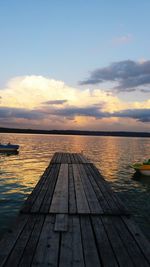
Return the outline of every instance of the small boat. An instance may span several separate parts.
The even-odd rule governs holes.
[[[1,144],[0,142],[0,153],[15,152],[19,149],[19,145],[15,145],[10,143],[6,144]]]
[[[141,174],[146,176],[150,176],[150,159],[146,161],[145,161],[142,163],[135,163],[130,166],[135,169],[135,170]]]

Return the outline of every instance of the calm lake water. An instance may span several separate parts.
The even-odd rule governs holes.
[[[20,208],[25,200],[32,190],[50,161],[54,152],[58,151],[69,152],[79,152],[83,151],[86,157],[87,157],[93,162],[120,197],[128,208],[134,215],[135,220],[139,225],[146,236],[150,239],[150,178],[138,177],[134,175],[134,170],[130,169],[130,164],[136,161],[141,161],[150,158],[150,139],[146,138],[113,137],[71,136],[41,135],[12,134],[0,134],[0,141],[5,143],[9,142],[20,145],[20,150],[18,155],[13,155],[9,156],[5,155],[0,155],[0,238],[11,225],[17,215]]]

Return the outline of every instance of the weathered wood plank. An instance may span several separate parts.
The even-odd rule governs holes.
[[[106,183],[103,179],[102,180],[100,174],[96,173],[95,168],[90,164],[89,163],[88,167],[99,188],[100,189],[108,204],[111,209],[113,214],[124,214],[124,210],[120,210],[120,209],[114,200],[113,195],[113,191],[108,189],[109,188],[105,186],[105,182]]]
[[[54,231],[59,232],[66,232],[68,229],[68,214],[56,214],[54,229]]]
[[[68,232],[66,232],[62,233],[61,245],[60,254],[60,258],[59,267],[84,267],[84,260],[82,244],[81,237],[80,225],[79,218],[78,216],[71,216],[70,214],[69,219],[69,227]]]
[[[50,184],[54,173],[55,167],[55,165],[53,164],[48,174],[44,184],[43,185],[37,197],[35,202],[34,203],[31,208],[31,212],[35,213],[39,212],[41,206],[44,199],[46,193],[49,188],[49,191],[51,191],[51,187],[50,189],[49,184]]]
[[[31,208],[35,201],[39,193],[47,178],[48,173],[50,172],[51,166],[50,164],[47,169],[46,167],[46,169],[44,173],[41,177],[37,184],[31,193],[26,200],[23,206],[20,211],[20,212],[25,213],[29,213]]]
[[[53,231],[54,225],[54,219],[53,215],[46,215],[46,217],[40,236],[39,240],[34,256],[31,267],[32,266],[33,267],[41,266],[39,267],[51,266],[58,267],[59,251],[60,233],[56,232]]]
[[[82,239],[84,254],[85,263],[86,267],[98,267],[102,266],[100,262],[99,256],[97,250],[94,236],[93,231],[92,229],[90,220],[88,215],[86,216],[82,216],[80,217],[81,225]]]
[[[69,168],[68,166],[69,170],[69,212],[70,214],[74,214],[77,213],[76,199],[75,190],[74,180],[73,169],[72,164],[69,164]]]
[[[61,164],[59,173],[58,178],[54,192],[51,205],[50,208],[50,213],[68,213],[68,164]]]
[[[71,162],[70,153],[67,153],[67,163],[70,164]]]
[[[130,232],[132,236],[133,236],[137,243],[140,249],[145,257],[149,263],[150,266],[150,244],[149,242],[145,237],[137,225],[133,222],[131,218],[129,218],[126,216],[122,216],[121,215],[122,219]]]
[[[102,266],[113,267],[117,267],[119,266],[115,255],[110,242],[108,238],[108,236],[106,232],[103,224],[100,218],[100,216],[91,216],[93,228],[95,234],[97,247],[99,252],[102,264]]]
[[[23,230],[29,219],[27,215],[23,215],[23,214],[18,217],[13,225],[13,229],[8,231],[0,242],[0,266],[4,266],[4,262],[5,263],[7,258],[10,254],[10,253],[13,249]]]
[[[7,267],[18,266],[21,259],[23,255],[24,251],[29,239],[34,228],[34,226],[36,222],[36,216],[34,215],[32,216],[30,216],[28,221],[22,233],[19,237],[16,243],[5,264],[5,267]]]
[[[50,184],[49,182],[46,193],[41,206],[40,209],[40,213],[49,213],[50,206],[52,199],[54,191],[58,176],[60,167],[60,164],[54,164],[54,170],[52,174],[52,176],[50,180]]]
[[[73,166],[73,171],[75,187],[76,199],[77,205],[77,209],[78,213],[84,214],[88,213],[89,215],[90,211],[89,206],[87,200],[84,190],[83,185],[81,180],[80,175],[78,168],[76,164],[71,165]]]
[[[66,159],[65,154],[67,153],[61,153],[61,164],[66,164]]]
[[[104,214],[112,214],[112,210],[108,204],[108,203],[101,191],[95,180],[93,176],[89,170],[88,165],[85,164],[84,167],[85,170],[89,180],[90,180],[91,184],[91,186],[92,186],[94,190],[100,205],[102,209]]]
[[[97,181],[99,178],[99,181],[101,176],[101,178],[102,184],[101,182],[101,187],[103,191],[108,192],[107,197],[108,201],[110,196],[111,198],[111,202],[112,202],[115,208],[115,206],[119,209],[120,213],[124,215],[125,214],[129,214],[129,211],[126,209],[121,200],[113,191],[110,186],[104,179],[100,174],[98,170],[95,166],[96,165],[90,164],[91,169],[92,169],[97,176]]]
[[[72,249],[73,253],[72,258],[73,267],[84,267],[84,262],[83,249],[81,237],[81,232],[80,225],[79,216],[73,216],[72,219],[73,221],[72,232],[73,230],[72,235],[73,242],[72,245]]]
[[[72,265],[72,219],[70,216],[69,221],[69,228],[67,232],[63,232],[61,236],[60,252],[60,256],[59,267],[71,267]]]
[[[111,222],[115,227],[117,229],[117,233],[119,234],[121,239],[125,246],[128,253],[132,259],[132,260],[135,265],[135,266],[142,267],[146,267],[150,266],[150,262],[148,263],[146,259],[140,249],[136,241],[129,230],[126,225],[122,220],[120,216],[111,216],[110,218]],[[150,248],[149,249],[150,251]]]
[[[54,154],[51,160],[51,164],[54,163],[58,162],[57,161],[57,159],[58,153],[54,153]]]
[[[75,162],[74,157],[72,152],[70,155],[71,163],[74,164]]]
[[[106,231],[112,247],[118,262],[120,267],[125,267],[123,266],[129,267],[133,267],[134,265],[131,258],[130,257],[123,243],[114,226],[111,221],[110,216],[101,216],[101,219],[105,228]]]
[[[32,262],[38,241],[40,235],[44,220],[45,219],[44,216],[38,215],[36,217],[36,222],[34,228],[32,232],[29,240],[24,250],[23,255],[19,264],[19,266],[24,267],[30,267]]]
[[[84,165],[80,164],[77,164],[78,168],[82,182],[87,199],[90,209],[90,213],[93,214],[103,214],[103,211],[100,205],[94,190],[93,191],[93,187],[92,187],[87,175],[85,171]]]
[[[86,159],[84,155],[81,153],[77,154],[79,155],[81,162],[81,163],[85,163],[86,164],[90,163],[88,159]]]

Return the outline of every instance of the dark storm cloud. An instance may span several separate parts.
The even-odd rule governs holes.
[[[150,87],[150,60],[141,63],[130,60],[124,60],[126,61],[122,61],[113,63],[107,67],[94,70],[88,79],[80,82],[81,85],[92,84],[98,84],[104,82],[118,82],[118,86],[116,88],[117,90],[124,91],[124,90],[129,91],[135,90],[137,87],[141,86],[145,86],[149,85]]]
[[[130,118],[143,122],[150,122],[150,109],[131,109],[120,111],[119,111],[112,113],[107,112],[103,112],[99,106],[96,105],[85,107],[84,108],[76,107],[72,107],[72,106],[65,108],[55,108],[39,109],[31,110],[20,108],[16,108],[0,107],[0,119],[8,119],[10,120],[15,118],[19,118],[31,120],[38,120],[46,118],[50,118],[49,115],[58,117],[59,118],[65,117],[67,119],[72,120],[77,116],[83,116],[92,117],[96,119],[109,118],[113,117],[124,118]]]
[[[67,100],[65,99],[63,100],[50,100],[42,103],[42,104],[47,105],[61,105],[67,102]]]
[[[20,108],[14,108],[4,107],[0,107],[0,118],[20,118],[32,120],[32,119],[34,120],[35,118],[35,120],[43,118],[44,114],[43,114],[40,112],[34,111],[36,110],[31,110]]]
[[[132,118],[138,120],[142,122],[150,122],[150,109],[127,109],[129,110],[125,110],[113,113],[113,116],[117,117],[128,118]]]
[[[93,105],[95,106],[90,106],[82,108],[78,107],[69,107],[61,109],[51,109],[47,110],[47,113],[54,115],[66,117],[84,116],[88,116],[98,118],[107,117],[109,113],[103,112],[98,108],[100,107]]]
[[[61,116],[68,118],[72,118],[72,119],[76,116],[81,116],[94,117],[95,119],[108,118],[114,117],[123,118],[130,118],[143,122],[150,122],[150,109],[130,109],[116,112],[112,113],[100,111],[102,110],[97,106],[92,106],[88,107],[82,108],[75,107],[71,107],[60,109],[51,109],[48,111],[46,112],[52,115]]]

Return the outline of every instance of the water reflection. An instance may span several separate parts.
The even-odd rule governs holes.
[[[141,180],[134,177],[134,170],[129,167],[132,162],[141,161],[146,158],[149,158],[150,144],[150,140],[146,138],[108,137],[76,136],[36,135],[14,134],[1,134],[4,143],[10,142],[19,144],[20,147],[19,154],[7,156],[7,155],[0,154],[0,222],[1,232],[8,226],[15,214],[17,213],[27,196],[32,190],[45,169],[49,163],[54,152],[58,151],[71,152],[83,152],[98,168],[114,189],[128,206],[138,217],[143,218],[142,224],[145,223],[150,206],[150,183],[143,179]]]
[[[145,187],[147,183],[149,190],[150,188],[150,176],[146,176],[141,174],[141,173],[136,171],[133,175],[132,178],[134,180],[140,182],[138,183],[142,183]]]
[[[20,154],[19,153],[19,151],[12,151],[8,152],[4,151],[2,152],[0,152],[0,155],[11,156]]]

